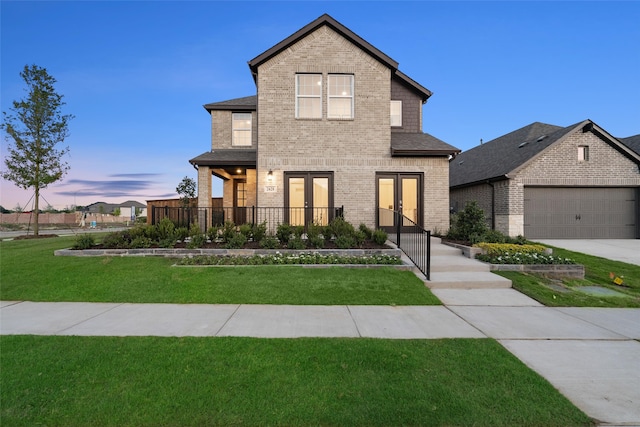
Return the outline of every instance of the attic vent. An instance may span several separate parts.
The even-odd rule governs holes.
[[[540,142],[547,138],[549,136],[545,135],[542,135],[538,138],[537,138],[536,142]]]
[[[459,161],[459,165],[462,165],[464,162],[464,160],[460,160],[462,161]]]
[[[517,147],[520,148],[521,148],[525,146],[530,142],[526,141],[522,143]]]

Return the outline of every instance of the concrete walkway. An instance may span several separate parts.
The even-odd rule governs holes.
[[[432,289],[445,306],[313,306],[170,304],[0,302],[0,334],[71,335],[94,336],[243,336],[268,338],[323,337],[359,337],[399,339],[474,338],[494,338],[528,366],[543,376],[585,413],[606,425],[640,425],[640,309],[560,308],[545,307],[513,289],[498,288],[494,289]]]

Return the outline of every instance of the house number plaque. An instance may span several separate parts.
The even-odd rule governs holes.
[[[265,185],[264,190],[265,193],[276,193],[277,191],[277,185]]]

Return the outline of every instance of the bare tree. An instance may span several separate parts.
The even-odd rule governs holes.
[[[34,235],[40,234],[38,220],[40,191],[50,184],[59,180],[65,175],[69,168],[68,164],[61,159],[68,152],[70,148],[57,149],[56,145],[63,142],[68,135],[68,123],[74,116],[61,114],[61,107],[66,104],[62,101],[63,96],[55,92],[54,84],[57,80],[48,74],[46,69],[35,65],[25,66],[20,75],[26,83],[28,95],[25,99],[13,102],[10,110],[13,114],[3,113],[3,122],[0,127],[6,131],[7,148],[8,154],[5,159],[6,170],[1,172],[2,178],[11,181],[19,187],[25,189],[33,188],[35,193],[34,218]]]

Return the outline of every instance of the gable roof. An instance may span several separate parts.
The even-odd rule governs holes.
[[[640,155],[640,134],[637,135],[625,138],[618,138],[621,142],[638,154]]]
[[[488,181],[495,181],[509,178],[509,174],[517,171],[532,161],[551,145],[563,139],[566,135],[577,131],[592,132],[626,156],[640,164],[640,157],[590,120],[586,120],[564,128],[558,126],[536,122],[462,153],[455,157],[450,163],[450,187],[466,186]]]
[[[414,157],[445,156],[454,155],[460,152],[460,150],[427,133],[411,133],[391,132],[391,155],[394,157],[403,157],[410,156]]]
[[[411,88],[417,91],[421,95],[424,103],[433,93],[398,70],[398,62],[394,60],[327,14],[322,15],[293,34],[259,55],[248,62],[249,67],[251,71],[255,81],[257,77],[258,67],[263,63],[285,50],[321,27],[325,25],[329,27],[344,37],[352,43],[389,68],[392,72],[393,76]]]

